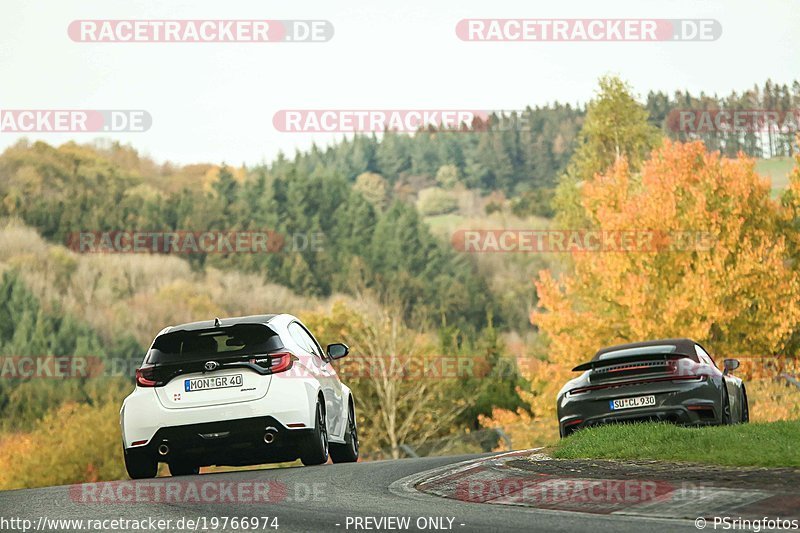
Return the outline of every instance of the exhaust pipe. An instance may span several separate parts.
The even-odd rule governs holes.
[[[272,427],[268,427],[265,434],[264,435],[263,439],[266,444],[270,444],[273,443],[277,435],[277,431],[276,429]]]
[[[166,456],[169,452],[169,446],[165,443],[163,443],[159,445],[158,450],[157,450],[160,456]]]

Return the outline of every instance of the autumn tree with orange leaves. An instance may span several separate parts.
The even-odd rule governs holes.
[[[785,209],[770,197],[770,183],[755,173],[753,160],[746,158],[728,159],[707,151],[701,142],[686,144],[665,142],[642,167],[640,175],[632,175],[622,158],[604,175],[597,175],[582,187],[582,205],[597,227],[607,231],[652,230],[664,238],[661,247],[653,251],[574,253],[574,272],[559,278],[544,270],[536,283],[540,302],[530,319],[549,340],[549,359],[567,366],[588,359],[600,346],[656,338],[684,336],[703,342],[718,356],[757,356],[767,359],[784,354],[800,320],[800,276],[791,261],[791,247],[781,230],[785,225]],[[687,235],[698,236],[698,241],[685,239]],[[681,246],[672,246],[679,236]]]

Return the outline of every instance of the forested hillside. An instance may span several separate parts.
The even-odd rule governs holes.
[[[157,190],[137,174],[109,160],[91,147],[68,144],[56,149],[42,143],[20,144],[9,150],[0,158],[2,215],[19,217],[53,242],[66,243],[71,233],[85,231],[142,230],[230,231],[273,230],[288,238],[296,234],[318,237],[322,247],[288,248],[274,254],[195,254],[186,256],[197,269],[210,265],[262,274],[269,282],[281,284],[306,295],[326,296],[336,292],[352,292],[357,288],[371,288],[398,302],[407,312],[407,317],[419,324],[431,318],[477,331],[493,308],[484,283],[469,260],[458,256],[446,243],[434,239],[412,205],[397,200],[384,209],[375,208],[341,176],[325,168],[308,171],[301,165],[251,169],[241,182],[224,166],[210,187],[186,187],[174,193]]]

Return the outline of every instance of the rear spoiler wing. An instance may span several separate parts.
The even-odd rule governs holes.
[[[671,359],[692,358],[695,356],[675,353],[668,353],[666,354],[640,354],[617,357],[599,360],[593,360],[579,365],[573,368],[572,371],[580,371],[593,370],[600,367],[616,365],[616,364],[642,361],[649,360],[657,360],[662,359],[667,360]]]

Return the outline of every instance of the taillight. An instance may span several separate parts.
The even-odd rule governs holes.
[[[154,387],[159,383],[153,379],[153,367],[143,367],[141,368],[137,368],[135,372],[135,378],[137,386],[146,387]]]
[[[294,355],[289,352],[275,352],[277,353],[264,354],[266,355],[256,358],[251,358],[248,362],[270,370],[270,373],[277,373],[285,371],[291,368],[296,358]]]
[[[280,352],[276,353],[270,354],[270,368],[273,374],[285,371],[291,368],[295,357],[290,352]]]

